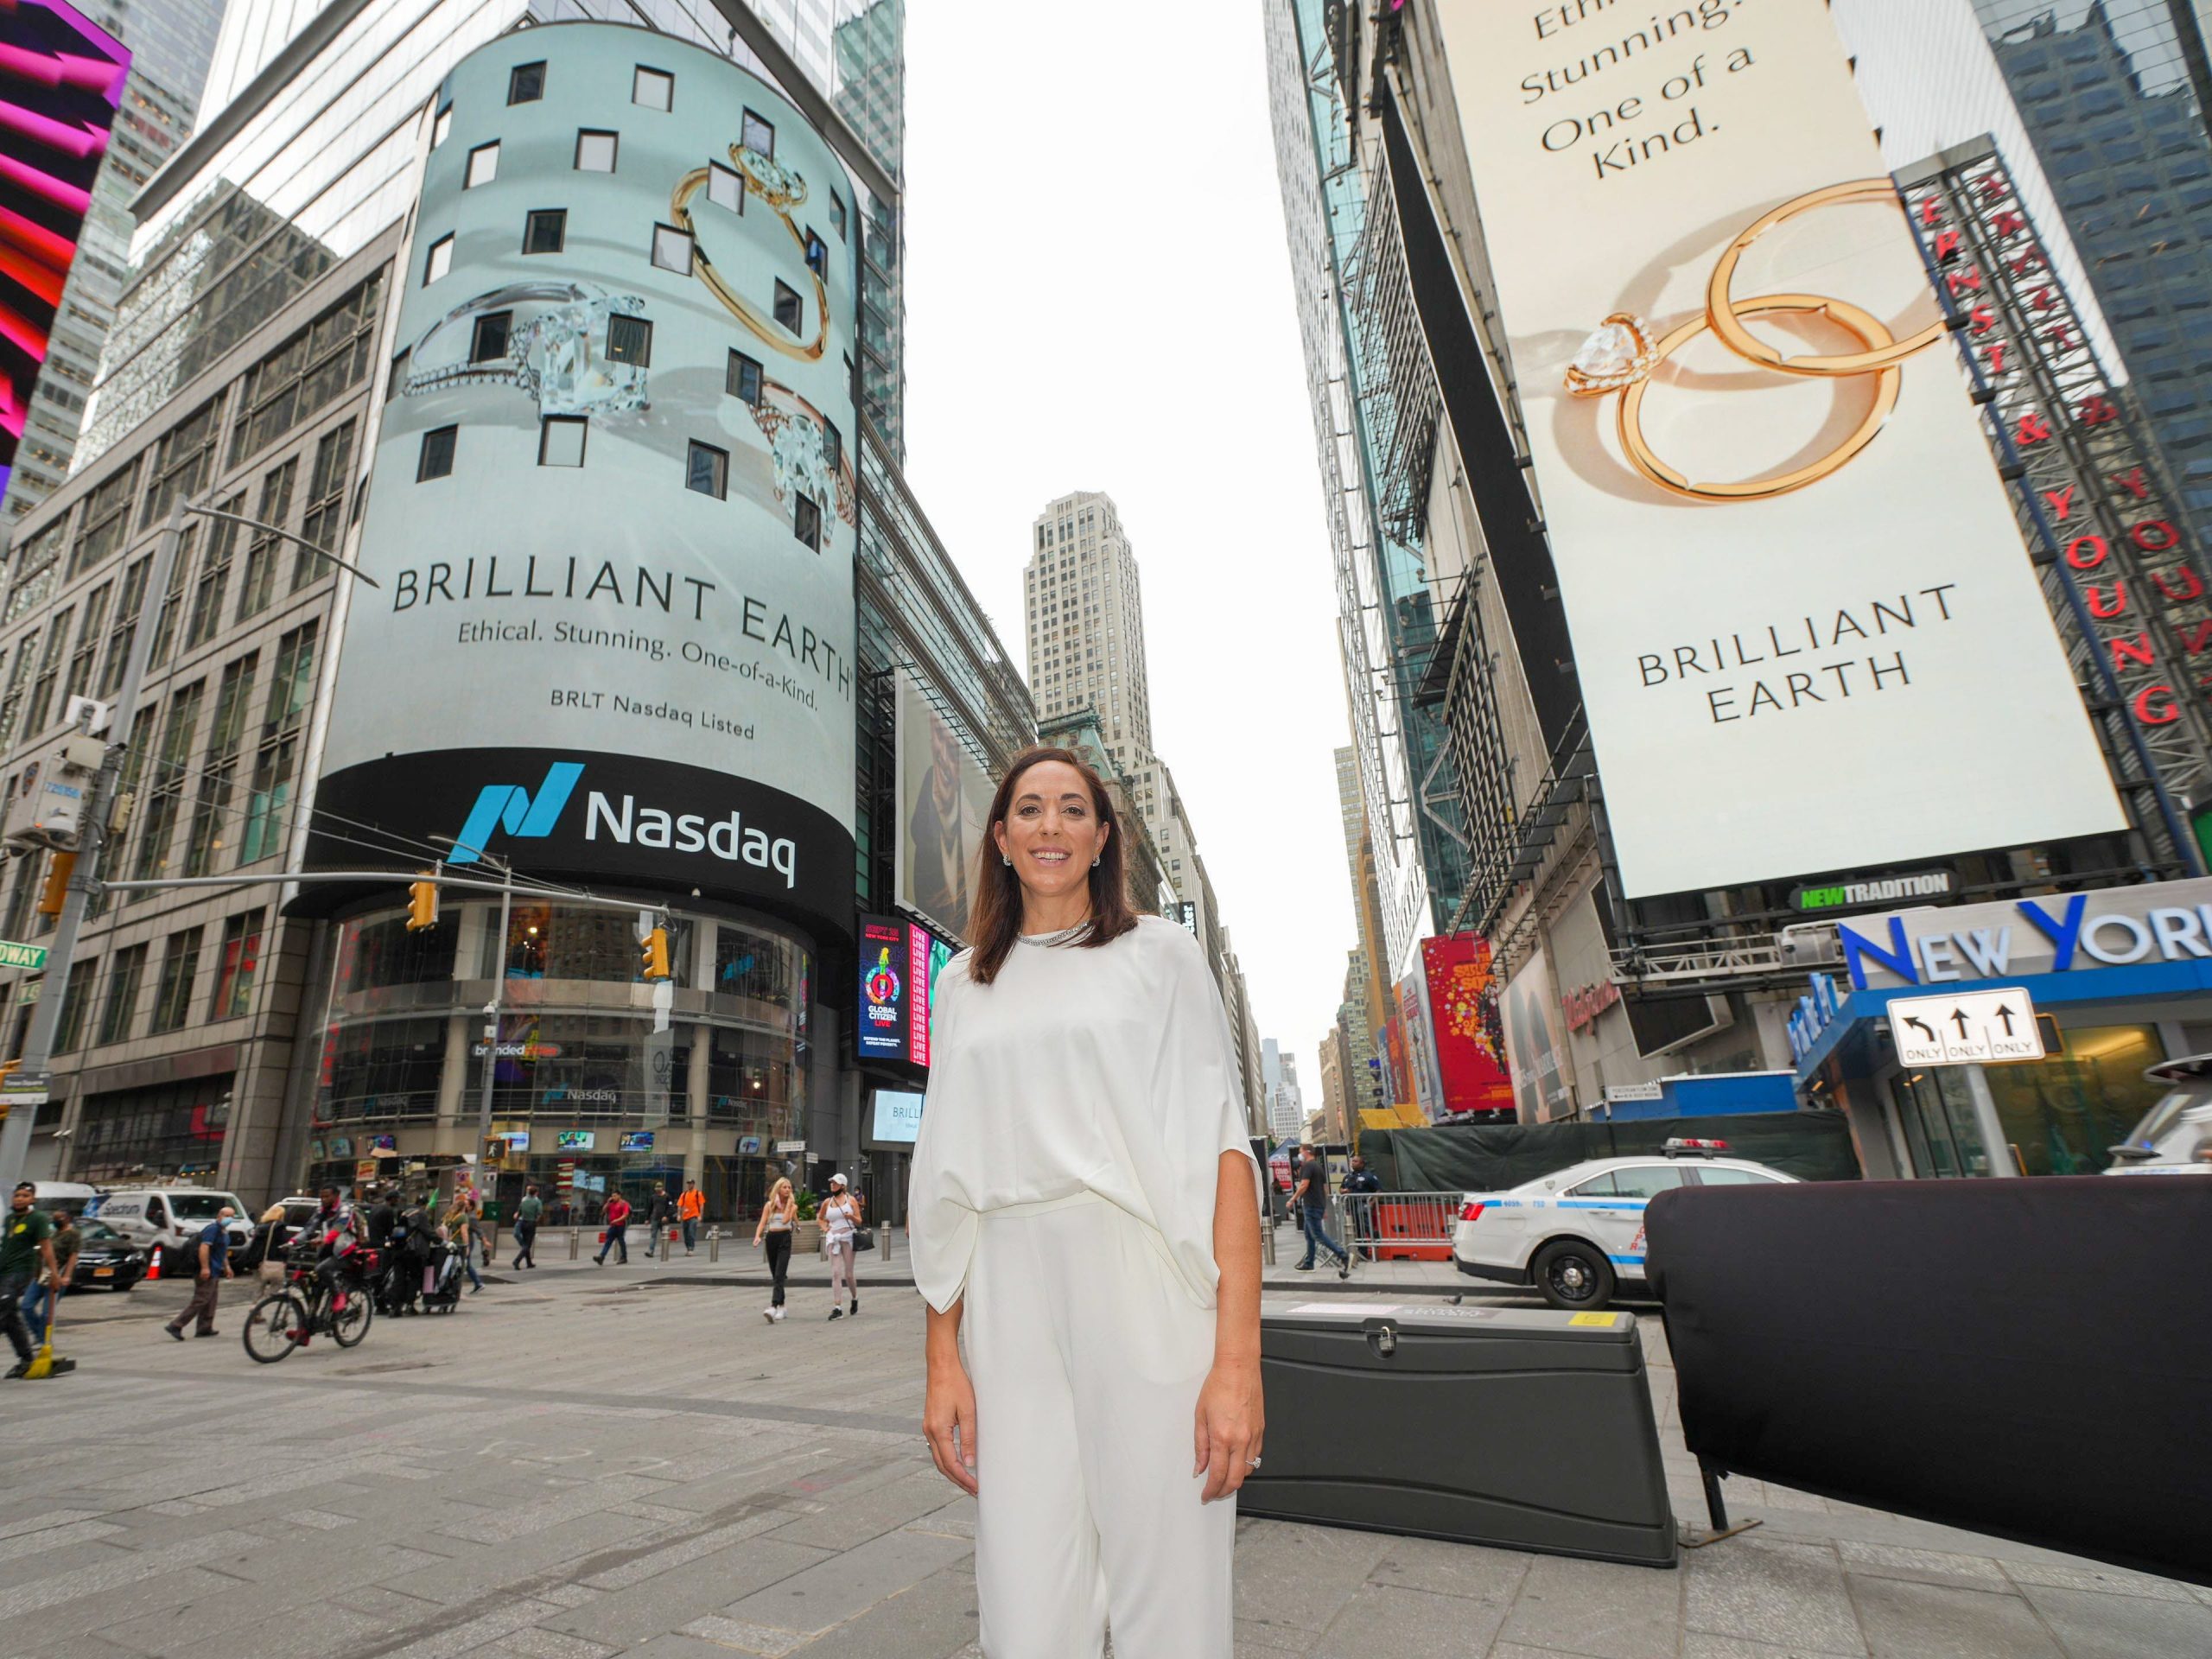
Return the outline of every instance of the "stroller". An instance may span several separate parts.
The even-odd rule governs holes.
[[[421,1272],[421,1302],[425,1312],[443,1314],[453,1313],[460,1302],[461,1289],[462,1270],[459,1250],[442,1238],[432,1242]]]

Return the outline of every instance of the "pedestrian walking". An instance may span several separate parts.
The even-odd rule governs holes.
[[[35,1185],[25,1179],[14,1188],[5,1230],[0,1232],[0,1326],[17,1357],[17,1363],[6,1374],[12,1378],[22,1377],[37,1353],[21,1306],[26,1293],[41,1274],[53,1272],[57,1265],[52,1245],[53,1221],[47,1212],[35,1208]]]
[[[789,1178],[779,1178],[771,1191],[756,1228],[755,1247],[765,1246],[767,1263],[772,1275],[772,1300],[763,1315],[772,1323],[785,1318],[786,1279],[791,1259],[797,1215],[797,1200]]]
[[[858,1315],[856,1274],[856,1233],[861,1219],[861,1202],[849,1192],[847,1178],[841,1173],[830,1176],[830,1195],[823,1204],[817,1217],[823,1223],[824,1249],[829,1262],[832,1320],[843,1317],[848,1310],[837,1306],[841,1279],[849,1300],[849,1313]]]
[[[184,1325],[197,1319],[196,1338],[219,1335],[214,1323],[222,1281],[233,1275],[228,1259],[228,1224],[235,1213],[229,1205],[220,1206],[216,1219],[200,1230],[194,1248],[195,1278],[194,1294],[183,1310],[164,1327],[169,1337],[182,1341]]]
[[[1353,1156],[1341,1189],[1347,1196],[1347,1209],[1354,1244],[1366,1261],[1377,1260],[1376,1211],[1371,1195],[1381,1191],[1381,1180],[1366,1165],[1363,1156]]]
[[[512,1266],[517,1270],[537,1268],[533,1253],[534,1240],[544,1208],[537,1184],[530,1184],[517,1207],[515,1232],[517,1243]]]
[[[694,1253],[699,1225],[703,1214],[704,1197],[695,1180],[686,1180],[683,1192],[677,1199],[677,1212],[687,1255]]]
[[[475,1262],[475,1249],[479,1222],[473,1200],[473,1190],[464,1186],[457,1192],[455,1203],[444,1218],[448,1241],[459,1254],[462,1266],[471,1283],[471,1294],[480,1294],[484,1286]]]
[[[59,1298],[70,1287],[82,1239],[70,1211],[58,1208],[49,1213],[53,1227],[50,1241],[54,1266],[39,1277],[22,1303],[28,1328],[41,1341],[49,1332]]]
[[[1303,1260],[1296,1267],[1296,1271],[1311,1272],[1315,1268],[1317,1249],[1325,1249],[1338,1261],[1339,1279],[1350,1276],[1350,1254],[1327,1232],[1325,1223],[1327,1198],[1326,1172],[1313,1145],[1302,1142],[1299,1149],[1300,1160],[1296,1168],[1296,1198],[1301,1211],[1307,1245]]]
[[[605,1227],[601,1249],[594,1260],[596,1265],[603,1266],[610,1251],[620,1248],[622,1265],[629,1265],[626,1236],[627,1221],[632,1209],[629,1203],[618,1191],[609,1195],[604,1211]]]
[[[927,1303],[925,1434],[939,1471],[979,1499],[975,1560],[982,1649],[1002,1659],[1099,1654],[1109,1623],[1116,1650],[1152,1659],[1230,1659],[1236,1491],[1260,1459],[1264,1414],[1259,1370],[1260,1197],[1228,1020],[1202,949],[1180,925],[1131,912],[1111,797],[1075,753],[1034,748],[1015,760],[992,798],[964,950],[943,969],[935,986],[930,1103],[912,1160],[910,1228],[915,1280]]]
[[[665,1252],[670,1230],[676,1216],[675,1201],[667,1192],[664,1184],[656,1182],[647,1207],[650,1230],[645,1253],[649,1259],[654,1256],[657,1249]]]

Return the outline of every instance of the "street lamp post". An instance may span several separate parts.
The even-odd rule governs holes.
[[[35,1005],[17,1074],[22,1083],[41,1084],[47,1081],[76,943],[88,900],[97,888],[113,797],[131,735],[136,707],[188,514],[229,520],[302,546],[374,586],[379,585],[356,567],[307,538],[281,528],[181,500],[173,506],[160,531],[103,757],[80,820],[81,849],[48,953],[48,977],[53,983]],[[22,1176],[38,1109],[34,1103],[11,1110],[0,1128],[0,1192],[10,1191]]]
[[[488,1141],[493,1110],[497,1053],[510,935],[513,874],[511,863],[493,860],[480,853],[480,861],[494,862],[502,878],[501,903],[495,945],[492,999],[486,1007],[486,1047],[480,1088],[479,1143],[480,1154]]]

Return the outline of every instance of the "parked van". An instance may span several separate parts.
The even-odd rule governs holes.
[[[141,1249],[185,1251],[196,1241],[200,1232],[227,1205],[235,1212],[227,1228],[232,1248],[243,1248],[250,1240],[254,1221],[236,1195],[219,1190],[181,1186],[128,1189],[107,1192],[96,1211],[99,1219]],[[173,1265],[164,1260],[165,1272]]]
[[[101,1195],[99,1188],[81,1183],[41,1180],[33,1183],[35,1191],[35,1207],[48,1212],[60,1209],[67,1210],[73,1217],[84,1217],[98,1205]]]

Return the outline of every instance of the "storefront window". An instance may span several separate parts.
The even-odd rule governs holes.
[[[1892,1083],[1897,1109],[1910,1152],[1914,1174],[1923,1178],[1952,1178],[1990,1175],[1993,1172],[1975,1121],[1968,1088],[1956,1068],[1942,1067],[1898,1075]]]
[[[447,1022],[442,1016],[368,1021],[334,1030],[327,1046],[327,1079],[321,1118],[327,1122],[363,1118],[427,1117],[435,1112],[445,1050]]]
[[[643,961],[636,916],[600,909],[533,904],[512,907],[502,969],[506,979],[630,982],[640,980]],[[673,982],[681,989],[690,984],[690,923],[673,918],[668,925]],[[485,930],[480,977],[493,978],[498,957],[496,913],[492,912],[494,925]]]
[[[112,1186],[139,1179],[212,1178],[220,1163],[234,1077],[228,1075],[94,1095],[86,1100],[78,1130],[72,1178]]]
[[[2145,1079],[2144,1070],[2166,1058],[2155,1028],[2147,1025],[2068,1029],[2063,1034],[2063,1054],[2041,1063],[1985,1067],[1985,1073],[2008,1145],[2007,1153],[2027,1174],[2087,1174],[2101,1172],[2113,1161],[2107,1148],[2121,1141],[2164,1091],[2164,1085]]]
[[[346,923],[340,937],[335,988],[339,994],[450,980],[453,976],[458,928],[448,925],[413,932],[407,931],[404,914]]]

